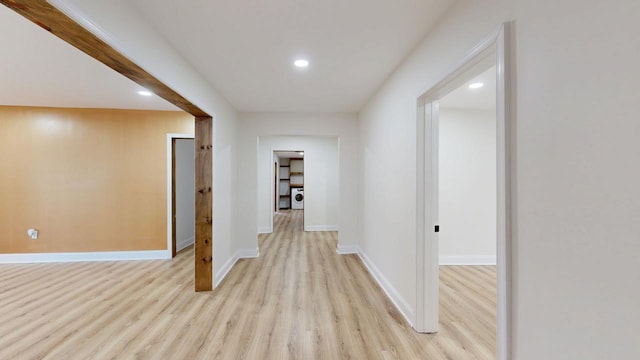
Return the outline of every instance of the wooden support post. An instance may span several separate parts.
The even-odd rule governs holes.
[[[213,122],[212,117],[195,117],[195,120],[195,199],[195,291],[211,291],[213,286],[212,275],[212,167],[212,136]]]

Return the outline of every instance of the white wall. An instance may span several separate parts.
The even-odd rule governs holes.
[[[195,235],[195,152],[193,139],[177,139],[175,143],[175,153],[176,209],[176,251],[179,251],[194,243]]]
[[[281,179],[280,170],[280,160],[279,156],[274,153],[273,156],[272,163],[276,164],[275,167],[275,182],[276,182],[274,187],[276,201],[274,202],[276,211],[280,208],[280,201],[279,197],[281,189],[280,190],[281,186],[280,177]]]
[[[441,264],[478,264],[495,263],[496,255],[496,210],[496,110],[470,110],[441,108],[439,115],[439,248]]]
[[[358,186],[358,145],[357,118],[355,114],[306,114],[284,113],[241,113],[238,131],[238,181],[237,188],[243,190],[238,192],[236,215],[237,240],[240,247],[247,249],[257,249],[258,215],[258,138],[262,136],[286,136],[291,135],[339,137],[339,200],[338,223],[339,233],[338,246],[356,245],[359,239],[357,190]]]
[[[364,108],[360,115],[362,171],[362,248],[401,296],[415,308],[415,227],[416,99],[440,79],[476,44],[506,20],[514,20],[515,98],[517,102],[514,135],[514,212],[513,333],[515,360],[560,359],[629,359],[638,357],[638,335],[640,292],[640,227],[640,168],[636,165],[640,156],[638,74],[640,39],[637,19],[640,14],[640,2],[635,0],[603,1],[556,0],[484,1],[460,0],[388,80]],[[394,202],[387,201],[388,194],[394,194]]]
[[[338,226],[339,202],[340,198],[339,185],[339,142],[337,137],[317,136],[260,136],[259,140],[258,169],[258,226],[259,232],[272,232],[273,194],[273,151],[282,150],[297,150],[304,151],[304,226],[307,231],[319,230],[321,231],[336,230]],[[291,171],[300,171],[292,166]]]
[[[231,216],[234,211],[235,177],[236,128],[237,112],[219,93],[194,70],[188,62],[175,52],[165,39],[158,35],[140,14],[127,1],[117,0],[59,0],[60,4],[75,7],[79,16],[69,14],[77,20],[88,19],[94,28],[90,29],[114,48],[205,111],[214,117],[213,142],[213,264],[214,278],[218,274],[223,266],[231,259],[237,248],[233,242],[234,236]]]

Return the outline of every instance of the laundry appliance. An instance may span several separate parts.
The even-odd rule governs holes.
[[[304,192],[303,188],[291,188],[291,208],[294,209],[304,209]]]

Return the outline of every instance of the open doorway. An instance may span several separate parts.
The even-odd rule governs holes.
[[[497,186],[496,169],[496,68],[492,65],[488,70],[468,81],[439,100],[438,139],[439,146],[438,163],[438,173],[439,243],[440,265],[496,265],[496,190]]]
[[[438,192],[437,201],[439,224],[438,242],[439,258],[439,327],[446,331],[463,331],[467,334],[464,346],[475,353],[487,354],[488,358],[496,359],[496,246],[497,242],[496,197],[497,182],[496,177],[496,67],[492,67],[468,81],[439,100],[438,135]]]
[[[442,245],[441,216],[446,215],[450,232],[464,232],[456,218],[469,211],[469,218],[480,221],[480,229],[486,233],[487,243],[492,243],[493,232],[489,228],[495,225],[495,239],[496,269],[493,274],[484,275],[477,272],[470,276],[465,276],[466,283],[459,286],[472,288],[476,291],[495,292],[496,302],[487,304],[489,321],[495,320],[495,329],[490,327],[479,330],[489,334],[483,340],[487,346],[490,358],[495,353],[499,360],[509,359],[509,295],[510,289],[509,281],[510,267],[509,255],[510,233],[510,182],[508,162],[510,150],[510,100],[507,86],[510,82],[509,75],[507,24],[472,49],[453,70],[418,99],[417,178],[417,283],[416,331],[434,333],[439,331],[442,308],[440,306],[440,247],[452,251],[452,244]],[[466,123],[453,138],[453,143],[441,144],[442,121],[447,121],[447,134],[451,137],[451,119],[461,115],[442,107],[447,101],[446,97],[462,86],[469,87],[479,75],[492,72],[491,68],[495,66],[495,115],[489,115],[484,128],[470,130],[472,126],[479,127],[478,123],[458,120],[458,125]],[[463,161],[449,159],[446,166],[453,167],[448,174],[441,174],[441,152],[453,145],[454,154],[470,143],[462,144],[464,135],[473,142],[483,139],[485,151],[484,164],[474,169],[475,164],[460,165]],[[442,199],[441,187],[450,191],[462,191],[465,186],[473,192],[470,196],[481,200],[481,209],[474,212],[445,202],[453,202],[454,197],[463,198],[459,192]],[[467,311],[459,319],[477,315],[479,311],[466,309],[459,298],[449,304],[447,317],[456,311]],[[485,183],[482,190],[462,177],[468,177],[472,169]],[[491,285],[479,286],[475,278],[495,278],[496,290],[491,290]],[[471,158],[478,155],[471,152],[480,152],[477,148],[466,151]],[[478,135],[493,131],[495,141],[489,136]],[[441,176],[447,176],[447,184],[440,184],[444,180]],[[488,196],[477,191],[488,191]],[[490,185],[495,191],[487,190]]]
[[[280,210],[285,211],[298,212],[304,215],[304,170],[305,166],[304,157],[304,151],[298,150],[277,150],[273,152],[274,164],[276,164],[275,175],[274,181],[276,182],[273,195],[276,205],[276,215]],[[300,218],[304,219],[304,216],[295,216]],[[301,228],[304,229],[304,220]]]
[[[258,136],[258,146],[257,177],[258,181],[257,196],[258,234],[269,234],[275,231],[279,213],[286,212],[296,218],[295,225],[296,229],[302,231],[337,231],[338,227],[340,196],[340,146],[338,137],[326,136]],[[293,222],[284,222],[289,226],[293,226]]]
[[[185,134],[167,134],[168,157],[170,164],[167,164],[168,172],[167,176],[168,182],[168,217],[167,221],[168,247],[171,251],[171,257],[175,257],[178,252],[193,245],[195,241],[195,161],[194,135]]]

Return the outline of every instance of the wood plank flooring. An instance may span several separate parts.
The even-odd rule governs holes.
[[[260,258],[240,260],[217,289],[208,293],[194,293],[193,288],[193,249],[185,250],[172,260],[162,261],[0,265],[0,359],[346,359],[495,359],[495,267],[441,267],[441,332],[434,335],[416,334],[393,306],[355,255],[336,255],[337,232],[302,232],[302,211],[289,211],[276,215],[275,233],[260,236]]]

